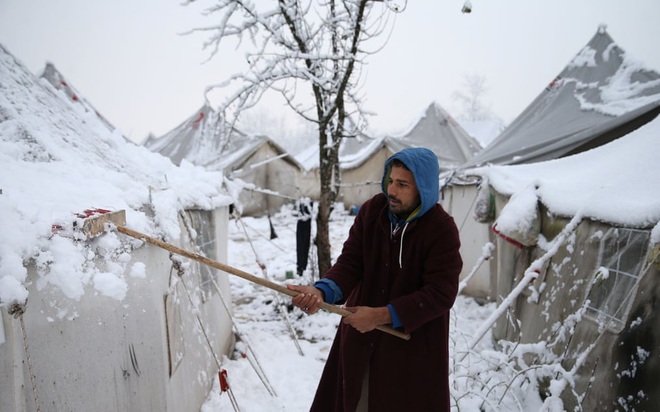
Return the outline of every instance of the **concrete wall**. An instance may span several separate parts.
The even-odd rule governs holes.
[[[198,274],[189,269],[181,278],[173,268],[168,252],[147,244],[129,252],[131,260],[124,275],[129,288],[126,297],[121,301],[101,295],[88,282],[84,295],[78,300],[68,299],[59,289],[43,283],[33,264],[28,265],[28,300],[23,317],[24,329],[19,319],[9,315],[6,307],[1,310],[5,341],[0,344],[0,403],[2,411],[36,411],[36,402],[42,411],[187,411],[198,410],[208,394],[217,370],[212,351],[220,358],[234,345],[230,321],[217,292],[201,297]],[[214,218],[219,239],[215,258],[226,261],[226,243],[227,207],[216,211]],[[129,275],[130,267],[136,261],[146,265],[145,278]],[[192,306],[199,307],[199,316],[212,343],[213,350],[206,344]],[[218,280],[224,296],[230,298],[227,275],[219,274]],[[194,245],[182,241],[181,247],[192,250]],[[102,269],[106,262],[98,258],[95,264]],[[133,241],[119,234],[126,245]],[[34,375],[34,390],[30,377]]]

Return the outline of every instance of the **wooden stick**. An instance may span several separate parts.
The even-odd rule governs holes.
[[[253,275],[236,268],[230,266],[213,260],[201,255],[182,249],[170,244],[142,233],[135,231],[124,226],[116,226],[117,231],[129,236],[140,239],[176,254],[183,256],[207,265],[281,293],[293,297],[297,296],[299,292],[291,290],[281,285]],[[353,313],[350,311],[324,302],[320,302],[320,308],[332,313],[338,314],[344,317]],[[376,326],[378,330],[406,340],[410,340],[410,335],[384,325]]]

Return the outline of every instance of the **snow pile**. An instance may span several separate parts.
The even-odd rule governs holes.
[[[468,173],[487,177],[493,188],[504,195],[510,195],[529,190],[531,186],[536,186],[535,195],[553,213],[563,216],[574,216],[581,213],[585,217],[632,227],[654,227],[660,220],[660,166],[659,158],[660,118],[656,118],[640,128],[606,145],[569,157],[531,164],[504,166],[494,166],[472,169]]]
[[[510,236],[516,233],[528,233],[534,229],[534,224],[538,219],[538,199],[536,195],[534,186],[529,186],[514,194],[502,210],[495,224],[500,232]]]
[[[211,209],[232,202],[222,189],[223,177],[220,173],[210,173],[185,162],[178,168],[167,159],[144,148],[127,142],[118,130],[111,131],[96,114],[70,100],[63,91],[58,91],[45,79],[38,79],[0,45],[0,164],[4,165],[0,179],[0,253],[0,305],[25,302],[28,294],[24,284],[27,279],[26,265],[33,263],[40,275],[36,286],[55,285],[70,299],[80,299],[86,284],[93,285],[99,293],[121,300],[126,292],[126,284],[118,275],[123,269],[115,265],[129,265],[130,250],[122,250],[114,236],[108,236],[104,243],[92,242],[87,246],[75,241],[77,234],[69,230],[81,219],[75,215],[89,209],[126,210],[127,225],[138,231],[163,235],[167,240],[179,237],[178,211],[188,207]],[[96,256],[106,259],[105,269],[95,267],[93,263]],[[63,228],[54,234],[53,227]]]

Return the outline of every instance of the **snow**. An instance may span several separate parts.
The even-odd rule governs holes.
[[[658,242],[660,230],[657,226],[660,219],[660,163],[658,159],[660,152],[660,117],[623,137],[603,146],[565,158],[531,164],[504,166],[490,166],[469,170],[468,174],[485,176],[495,190],[507,196],[522,193],[534,188],[533,193],[552,213],[568,217],[580,214],[584,217],[630,227],[653,228],[654,243]],[[512,215],[498,217],[502,219],[516,218]],[[517,213],[519,209],[511,209]]]
[[[515,232],[525,233],[531,231],[538,214],[537,210],[538,200],[536,196],[534,186],[529,186],[515,193],[503,209],[496,223],[499,231],[505,233],[517,233]]]
[[[617,116],[630,112],[645,105],[650,104],[658,100],[657,93],[645,93],[645,90],[652,90],[660,86],[660,80],[640,82],[635,78],[635,74],[654,71],[641,61],[634,58],[628,53],[624,53],[622,63],[618,70],[608,80],[608,84],[604,87],[598,87],[602,101],[590,102],[587,97],[588,91],[596,87],[590,84],[584,84],[575,79],[563,79],[564,82],[571,81],[576,81],[576,97],[580,103],[580,107],[585,111],[592,110],[608,115]],[[597,51],[589,47],[584,47],[567,67],[577,67],[582,66],[597,67],[595,59]],[[607,61],[616,44],[612,43],[603,53],[602,60]]]
[[[221,367],[227,371],[229,391],[222,392],[217,377],[201,412],[233,411],[230,390],[241,411],[257,412],[276,411],[297,412],[308,411],[333,340],[340,316],[323,311],[310,316],[293,307],[285,310],[303,354],[299,354],[273,292],[237,277],[230,277],[235,319],[240,333],[247,341],[255,356],[243,355],[248,352],[244,344],[238,344],[237,351],[223,358]],[[544,342],[523,346],[501,341],[505,348],[498,350],[493,346],[490,330],[483,330],[483,339],[476,339],[476,333],[496,308],[494,303],[480,304],[472,298],[459,295],[451,313],[450,350],[450,385],[453,399],[451,404],[463,410],[540,410],[544,402],[539,395],[536,381],[543,375],[543,370],[529,367],[521,372],[518,368],[523,361],[523,356],[538,355],[551,359]],[[286,271],[291,270],[295,273],[295,234],[296,218],[293,209],[285,207],[271,218],[277,238],[269,239],[270,227],[268,218],[244,217],[229,224],[229,265],[251,273],[263,273],[260,264],[265,263],[265,276],[278,283],[308,283],[318,276],[309,269],[300,277],[290,280],[286,280]],[[333,259],[338,255],[354,218],[338,204],[331,215],[330,232]],[[547,411],[562,411],[563,405],[557,394],[548,398],[546,405]],[[554,378],[556,373],[562,371],[557,363],[548,368],[548,376]],[[486,247],[483,252],[489,256],[492,248]],[[268,386],[273,387],[276,397],[269,393]],[[288,303],[288,297],[284,297],[281,302]]]
[[[127,225],[137,230],[171,239],[179,237],[178,211],[190,206],[209,209],[228,204],[237,193],[237,184],[229,184],[219,172],[209,172],[183,161],[179,168],[163,157],[128,142],[117,129],[110,130],[96,114],[71,101],[45,81],[39,80],[0,46],[0,162],[3,166],[0,182],[0,304],[24,303],[28,298],[25,262],[33,261],[40,275],[36,286],[56,285],[68,299],[79,300],[89,284],[100,294],[121,301],[127,292],[127,282],[119,275],[131,259],[116,259],[101,270],[88,264],[93,258],[116,250],[117,237],[110,234],[97,241],[92,252],[74,241],[73,223],[80,220],[75,214],[91,208],[127,211]],[[629,135],[599,148],[572,157],[530,165],[485,167],[470,171],[485,176],[499,192],[519,198],[500,218],[501,225],[515,215],[529,217],[533,198],[541,201],[554,213],[567,216],[586,217],[629,226],[653,227],[652,242],[660,242],[660,164],[657,160],[660,123],[658,118]],[[340,317],[324,312],[309,316],[294,308],[285,309],[287,300],[244,280],[231,277],[235,324],[242,339],[235,352],[223,358],[232,394],[243,411],[308,411]],[[501,341],[496,349],[491,341],[488,319],[497,310],[493,303],[480,303],[469,297],[459,296],[451,312],[450,381],[454,408],[464,410],[562,410],[561,391],[570,389],[576,368],[565,371],[550,349],[556,342],[540,342],[524,345]],[[253,273],[262,273],[284,284],[286,271],[295,271],[295,217],[292,210],[285,208],[271,219],[279,237],[270,240],[268,218],[245,218],[230,223],[228,264]],[[353,218],[340,207],[336,207],[331,218],[331,244],[336,258]],[[205,412],[233,410],[228,392],[221,393],[218,378],[201,410]],[[133,262],[129,276],[144,277],[146,268],[142,262]],[[547,377],[550,382],[549,395],[542,401],[537,382]],[[555,336],[568,337],[571,324],[566,322]],[[544,362],[541,368],[528,365],[530,354]],[[311,282],[313,274],[309,271],[296,282]],[[53,225],[64,229],[53,233]],[[640,360],[648,355],[640,350]],[[277,396],[269,394],[270,385]],[[296,332],[292,335],[287,324]]]
[[[23,262],[34,261],[41,276],[38,285],[51,284],[57,287],[70,299],[79,300],[88,284],[101,294],[121,301],[126,294],[126,281],[119,276],[121,268],[111,265],[101,272],[90,264],[94,255],[72,239],[78,235],[72,231],[73,224],[81,220],[75,215],[89,209],[125,210],[128,226],[149,234],[159,233],[169,240],[179,236],[177,212],[188,207],[210,209],[229,204],[232,200],[222,187],[224,179],[221,173],[211,173],[185,162],[178,168],[168,159],[127,141],[118,131],[109,129],[100,117],[78,101],[71,101],[63,91],[58,91],[45,80],[37,78],[0,45],[0,162],[2,169],[0,176],[0,282],[0,305],[21,304],[29,298],[24,283],[28,274]],[[98,243],[96,253],[114,249],[113,243]],[[106,236],[102,242],[118,242],[116,237]],[[136,265],[133,272],[138,276],[145,271]],[[54,226],[62,227],[61,231],[53,232]],[[128,264],[127,260],[119,260],[119,264]]]

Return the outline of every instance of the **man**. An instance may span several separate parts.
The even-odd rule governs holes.
[[[429,149],[409,148],[395,154],[386,161],[382,183],[382,192],[364,203],[360,209],[337,261],[319,282],[312,286],[287,285],[290,289],[300,292],[291,302],[309,314],[318,312],[320,300],[330,303],[344,303],[352,315],[342,318],[310,411],[448,411],[450,406],[448,378],[448,352],[449,312],[455,300],[462,263],[459,252],[460,242],[455,223],[439,204],[439,170],[437,158]],[[401,328],[411,336],[409,341],[375,330],[378,325],[389,325],[395,328]]]

